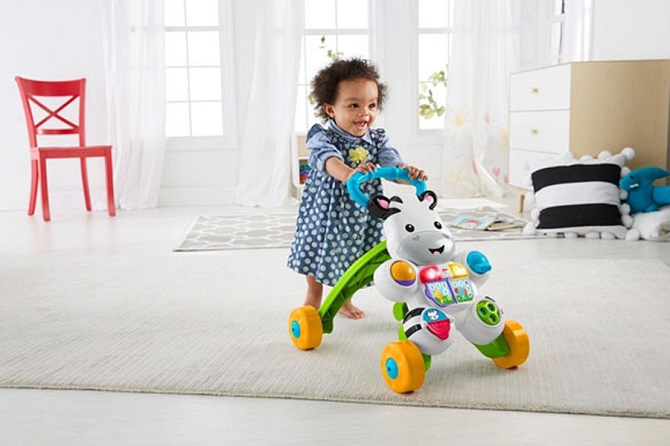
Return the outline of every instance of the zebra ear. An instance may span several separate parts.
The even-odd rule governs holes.
[[[429,204],[429,209],[433,210],[436,207],[437,203],[437,197],[435,193],[432,191],[428,190],[419,195],[418,197],[421,202],[425,202]]]
[[[397,208],[391,208],[389,204],[393,201],[399,201],[396,196],[390,199],[382,195],[376,195],[369,200],[367,204],[367,208],[371,215],[381,219],[385,220],[392,215],[401,211]]]

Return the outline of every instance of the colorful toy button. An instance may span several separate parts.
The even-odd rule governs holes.
[[[428,283],[438,281],[442,279],[443,275],[442,271],[440,267],[436,265],[428,265],[421,268],[419,272],[419,276],[421,283]]]
[[[436,308],[426,308],[422,315],[423,320],[428,331],[440,339],[445,340],[449,337],[451,326],[450,320],[444,312]]]
[[[500,322],[501,318],[498,306],[492,301],[485,300],[478,303],[476,309],[480,320],[488,325],[495,326]]]
[[[461,278],[468,277],[468,272],[466,268],[462,265],[459,263],[452,262],[448,262],[447,267],[451,272],[453,278]]]
[[[409,263],[402,261],[397,261],[392,264],[390,269],[390,273],[395,282],[403,286],[410,286],[414,284],[416,279],[416,274],[414,268]]]

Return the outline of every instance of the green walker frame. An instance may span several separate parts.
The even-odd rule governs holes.
[[[391,258],[386,247],[386,241],[382,241],[362,256],[349,267],[331,290],[318,312],[321,319],[324,333],[331,333],[333,329],[333,320],[346,301],[352,297],[354,293],[373,281],[373,276],[376,269],[387,260]]]

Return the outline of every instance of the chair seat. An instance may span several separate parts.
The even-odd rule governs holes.
[[[69,158],[92,157],[103,157],[108,155],[112,149],[112,145],[96,145],[94,146],[76,146],[54,147],[39,147],[31,148],[31,158],[36,159],[40,156],[48,158]]]

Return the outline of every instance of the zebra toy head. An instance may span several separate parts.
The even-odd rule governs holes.
[[[436,194],[432,191],[428,190],[419,195],[388,198],[382,195],[373,196],[367,206],[371,214],[384,220],[384,230],[387,242],[387,249],[392,256],[406,259],[417,265],[424,265],[445,263],[453,259],[455,249],[455,245],[453,237],[441,220],[440,216],[435,209],[437,202]]]

